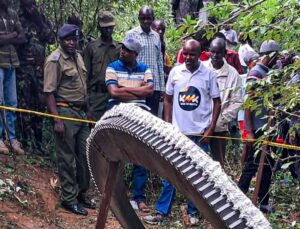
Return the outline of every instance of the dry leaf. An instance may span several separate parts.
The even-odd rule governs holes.
[[[50,178],[50,184],[53,189],[55,189],[57,187],[58,179],[56,178],[52,178],[54,177]]]

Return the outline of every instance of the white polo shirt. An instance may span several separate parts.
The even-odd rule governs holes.
[[[217,84],[215,74],[201,63],[199,67],[193,74],[187,69],[185,64],[179,65],[172,69],[169,75],[166,87],[166,95],[173,95],[173,105],[172,124],[178,128],[182,133],[191,135],[194,134],[202,134],[209,125],[211,121],[212,111],[212,99],[220,97],[220,93]]]

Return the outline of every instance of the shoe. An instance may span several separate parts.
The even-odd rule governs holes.
[[[140,202],[137,203],[137,204],[139,211],[143,212],[144,213],[149,213],[150,211],[150,210],[146,204],[142,201]]]
[[[135,210],[139,210],[138,207],[138,206],[136,202],[137,201],[131,200],[130,199],[130,203],[133,209]]]
[[[22,145],[18,140],[14,139],[12,139],[11,142],[14,152],[18,155],[24,155],[25,153],[23,149],[22,150]],[[10,145],[9,141],[7,140],[6,139],[5,143],[8,148]]]
[[[273,212],[272,206],[268,204],[266,205],[260,205],[260,210],[264,213],[269,214]]]
[[[88,215],[88,211],[82,207],[79,203],[73,204],[66,204],[62,203],[61,206],[66,210],[72,213],[79,215],[87,216]]]
[[[85,208],[94,209],[96,208],[96,203],[94,199],[87,196],[80,196],[77,198],[78,200]]]
[[[164,216],[161,214],[157,213],[153,215],[148,215],[144,217],[143,218],[144,222],[151,225],[157,225],[162,223],[163,221]]]
[[[199,225],[199,217],[197,215],[193,214],[194,215],[189,214],[188,216],[189,222],[189,226],[195,226]]]
[[[9,154],[9,150],[5,144],[1,139],[0,141],[0,154],[5,154],[5,155]]]

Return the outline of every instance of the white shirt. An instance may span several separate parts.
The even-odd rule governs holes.
[[[199,67],[193,74],[187,69],[185,64],[178,65],[172,69],[169,75],[166,87],[166,95],[173,95],[173,101],[172,124],[178,128],[183,133],[189,135],[198,134],[202,134],[209,125],[211,121],[212,109],[212,99],[220,97],[220,93],[217,85],[216,78],[213,72],[201,63]]]
[[[228,40],[233,43],[233,42],[238,43],[238,39],[236,31],[231,29],[228,30],[222,29],[220,32],[224,34],[227,40]],[[231,49],[235,46],[233,45],[232,45],[227,42],[227,48]]]

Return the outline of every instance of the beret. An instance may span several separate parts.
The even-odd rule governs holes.
[[[79,27],[73,24],[65,24],[59,29],[57,34],[59,38],[74,37],[78,37],[79,35],[80,30]]]

